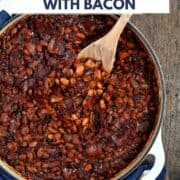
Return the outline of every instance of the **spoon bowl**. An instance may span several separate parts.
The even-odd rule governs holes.
[[[123,14],[116,23],[110,31],[104,36],[98,40],[92,43],[80,51],[80,52],[77,57],[78,59],[83,58],[90,58],[102,61],[103,66],[104,70],[105,70],[110,73],[112,71],[115,59],[115,57],[118,41],[120,36],[132,14]]]

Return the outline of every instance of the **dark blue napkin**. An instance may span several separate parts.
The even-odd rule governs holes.
[[[125,180],[137,180],[141,177],[142,173],[146,170],[150,170],[153,166],[153,163],[150,161],[148,161],[144,163],[139,166],[133,173],[128,176]],[[166,172],[166,168],[164,167],[162,171],[158,177],[157,176],[156,180],[164,180],[165,178]]]
[[[15,178],[14,178],[3,170],[4,169],[0,168],[0,180],[15,180]]]
[[[150,170],[152,168],[153,164],[152,162],[147,162],[145,163],[144,163],[139,167],[130,175],[125,179],[128,180],[138,180],[140,176],[141,176],[145,169],[146,170]],[[0,12],[0,28],[11,18],[7,12],[3,10],[1,11]],[[14,178],[6,172],[1,168],[0,169],[0,180],[15,180],[15,178]],[[161,173],[156,180],[164,180],[165,178],[166,171],[165,166]]]
[[[11,17],[10,16],[6,11],[2,10],[1,12],[0,10],[0,29],[4,23],[8,21]]]

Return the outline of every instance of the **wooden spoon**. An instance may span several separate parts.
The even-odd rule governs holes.
[[[91,58],[97,60],[101,60],[103,65],[103,67],[106,71],[110,73],[113,67],[114,61],[115,61],[115,57],[118,41],[120,36],[132,14],[123,14],[116,23],[110,31],[104,36],[98,40],[92,43],[80,51],[80,52],[77,57],[78,59],[83,58]]]

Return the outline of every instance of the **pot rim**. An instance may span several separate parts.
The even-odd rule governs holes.
[[[155,124],[153,129],[149,136],[149,137],[146,143],[143,148],[138,154],[125,168],[115,175],[116,176],[110,179],[123,179],[127,177],[129,175],[144,161],[154,142],[157,136],[159,131],[162,124],[163,118],[165,114],[165,103],[166,101],[165,82],[161,66],[158,58],[154,50],[147,39],[146,38],[143,34],[132,22],[128,22],[127,27],[131,29],[145,50],[149,55],[151,60],[153,63],[155,67],[155,74],[156,76],[159,93],[159,107],[158,111],[159,111],[157,115]],[[0,29],[0,37],[11,25],[15,24],[30,15],[26,14],[22,14],[24,15],[16,15],[14,16],[3,25]],[[0,162],[0,167],[1,167],[10,174],[19,179],[23,179],[23,178],[20,173],[6,163],[2,162]],[[116,19],[119,17],[116,15],[108,15]]]

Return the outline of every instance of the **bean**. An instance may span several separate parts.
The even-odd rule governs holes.
[[[129,112],[128,114],[126,111],[124,111],[123,116],[126,120],[129,120],[130,118]]]
[[[16,34],[18,30],[16,29],[18,28],[13,28],[11,32],[12,35]]]
[[[82,121],[82,126],[86,126],[88,124],[89,120],[89,118],[83,118]]]
[[[37,152],[37,157],[41,158],[43,156],[44,152],[43,148],[41,147],[40,147]]]
[[[78,38],[83,39],[85,38],[85,35],[82,33],[79,32],[76,34]]]
[[[77,145],[80,144],[80,140],[78,135],[76,134],[74,134],[72,138],[72,143]]]
[[[36,168],[31,166],[28,166],[26,167],[27,169],[30,173],[34,173],[38,171],[37,170]]]
[[[32,136],[29,134],[28,134],[23,137],[24,141],[30,142],[28,141],[32,140]]]
[[[91,88],[95,88],[97,84],[97,82],[95,81],[90,81],[89,86]]]
[[[98,80],[100,80],[102,78],[101,73],[101,71],[100,70],[96,70],[94,73],[94,78]]]
[[[92,61],[94,60],[88,59],[86,63],[85,62],[86,67],[91,68],[95,68],[95,63]]]
[[[29,133],[29,127],[23,127],[21,131],[22,135],[25,135]]]
[[[49,133],[50,132],[54,134],[57,133],[57,130],[50,126],[48,126]]]
[[[27,157],[31,162],[33,159],[33,154],[30,152],[27,153]]]
[[[69,80],[66,78],[61,78],[60,80],[63,85],[68,86],[69,84]]]
[[[52,140],[54,137],[54,135],[52,134],[48,134],[47,138],[48,136],[48,139]]]
[[[79,65],[76,70],[76,74],[79,76],[81,76],[84,72],[84,66],[83,65]]]
[[[106,105],[104,99],[101,99],[100,102],[100,107],[101,109],[105,109],[106,107]]]
[[[29,145],[29,147],[33,148],[37,146],[37,141],[32,141]]]
[[[51,97],[51,103],[56,103],[61,102],[63,98],[62,97],[60,94],[59,96],[55,96]]]
[[[65,146],[70,149],[71,149],[75,146],[74,145],[70,143],[66,143]]]
[[[76,79],[75,78],[71,78],[70,81],[70,82],[72,85],[76,84]]]
[[[43,163],[42,165],[42,169],[43,168],[45,169],[49,167],[49,164],[47,163]]]
[[[94,90],[93,89],[89,89],[88,92],[88,96],[93,96],[94,94]]]
[[[26,154],[21,154],[20,156],[19,154],[19,159],[24,161],[24,159],[25,161],[27,157]]]
[[[84,169],[86,171],[90,171],[92,169],[92,165],[91,164],[87,164]]]

